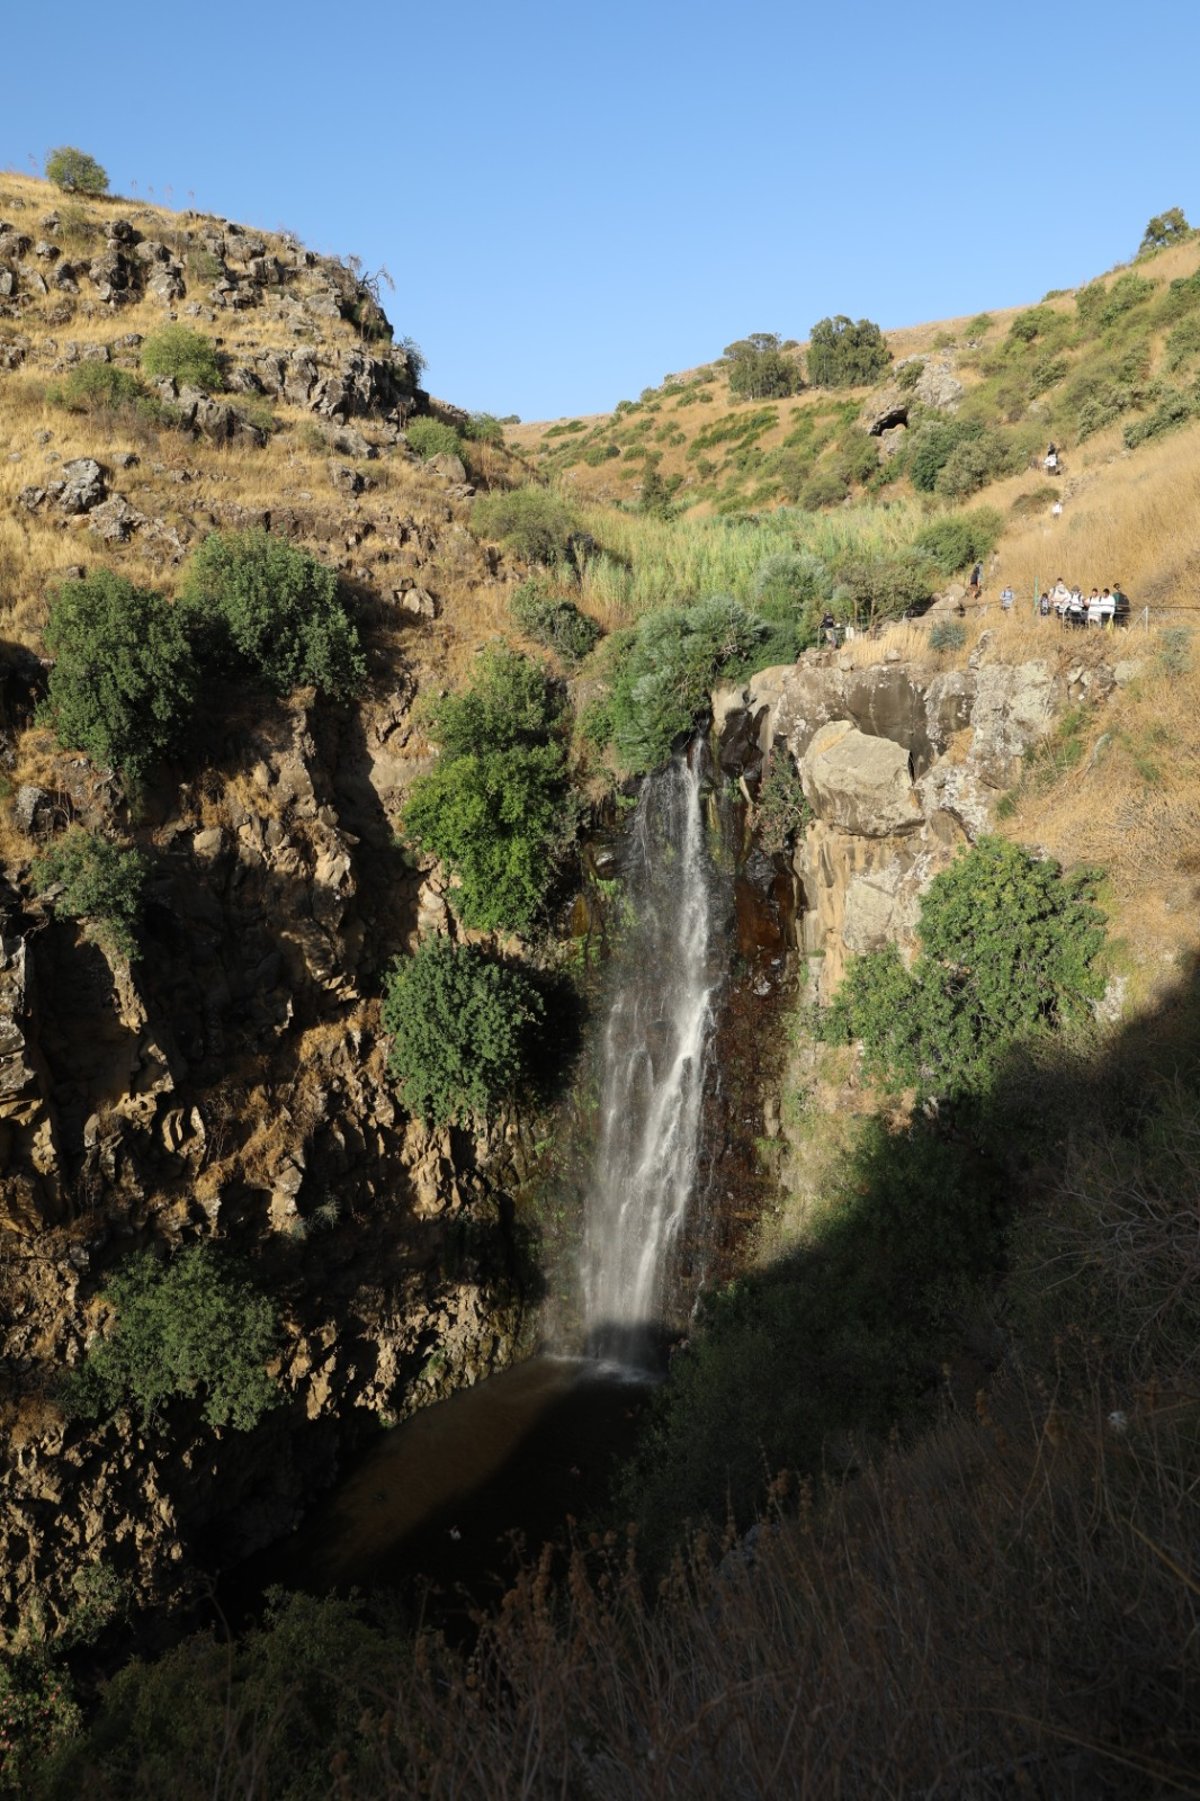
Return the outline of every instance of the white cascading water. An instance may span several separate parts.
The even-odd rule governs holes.
[[[598,1145],[586,1199],[582,1281],[587,1347],[591,1356],[628,1365],[644,1363],[666,1317],[671,1259],[696,1186],[705,1077],[718,979],[712,952],[713,875],[706,850],[701,782],[702,746],[698,742],[643,784],[633,825],[625,889],[631,918],[613,961],[609,1009],[600,1052]]]

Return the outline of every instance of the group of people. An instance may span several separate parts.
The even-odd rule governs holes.
[[[1094,587],[1086,597],[1078,585],[1069,586],[1060,575],[1052,589],[1043,592],[1039,599],[1039,613],[1043,618],[1055,613],[1063,624],[1077,626],[1125,627],[1130,623],[1131,603],[1118,582],[1101,590]]]

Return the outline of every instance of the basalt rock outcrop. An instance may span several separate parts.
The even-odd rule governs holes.
[[[965,669],[941,670],[933,664],[889,662],[857,670],[824,653],[811,653],[795,665],[762,671],[744,686],[714,694],[714,721],[722,766],[754,787],[769,756],[787,755],[796,767],[812,817],[794,852],[799,934],[815,998],[829,1000],[843,974],[847,957],[896,942],[906,956],[913,953],[922,892],[960,846],[990,829],[999,795],[1018,777],[1024,757],[1049,731],[1069,704],[1104,701],[1116,678],[1103,662],[1063,668],[1054,656],[1013,664],[988,659],[986,643]]]

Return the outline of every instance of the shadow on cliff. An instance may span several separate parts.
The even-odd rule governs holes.
[[[1175,1364],[1196,1332],[1200,1263],[1187,1237],[1187,1170],[1200,1111],[1200,960],[1193,958],[1159,1006],[1109,1039],[1083,1046],[1044,1042],[1011,1055],[986,1099],[947,1105],[898,1129],[868,1122],[801,1249],[707,1297],[697,1331],[658,1392],[622,1497],[652,1556],[666,1557],[687,1522],[748,1523],[760,1513],[776,1471],[855,1470],[872,1438],[931,1419],[947,1397],[967,1406],[991,1373],[1019,1351],[1051,1371],[1093,1348],[1115,1385],[1136,1380],[1159,1360]],[[1173,1203],[1184,1220],[1174,1234],[1165,1222]]]

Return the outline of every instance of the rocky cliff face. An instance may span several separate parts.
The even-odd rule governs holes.
[[[1017,664],[1003,661],[986,638],[963,670],[895,660],[856,670],[847,658],[812,652],[793,667],[764,670],[743,687],[722,689],[714,698],[714,719],[723,743],[751,782],[769,751],[784,750],[795,762],[813,817],[795,851],[800,936],[814,998],[827,1002],[841,980],[847,958],[893,942],[912,955],[922,892],[960,846],[992,828],[997,799],[1019,774],[1024,756],[1048,734],[1068,705],[1103,704],[1128,669],[1091,644],[1085,659],[1047,627],[1047,656]]]
[[[502,1117],[485,1132],[431,1131],[401,1112],[389,1081],[377,999],[383,966],[423,931],[455,929],[438,873],[397,848],[400,801],[428,754],[411,716],[418,689],[438,683],[458,646],[477,643],[513,572],[467,531],[464,504],[473,491],[460,462],[420,466],[403,435],[412,413],[434,408],[361,275],[278,234],[259,236],[229,222],[107,203],[54,206],[28,182],[0,193],[0,395],[10,433],[1,489],[6,642],[0,647],[0,756],[10,788],[0,824],[0,1305],[4,1323],[0,1397],[11,1454],[0,1476],[0,1617],[12,1624],[37,1593],[51,1622],[70,1610],[76,1572],[101,1560],[126,1580],[138,1606],[177,1602],[198,1577],[284,1532],[356,1439],[504,1363],[527,1327],[526,1290],[510,1195],[526,1176],[535,1135],[520,1117]],[[253,525],[296,537],[341,573],[366,642],[371,679],[356,706],[208,695],[194,756],[159,771],[133,805],[112,775],[57,747],[36,720],[46,588],[99,562],[170,592],[180,562],[212,527]],[[213,1239],[242,1255],[282,1310],[281,1405],[253,1433],[211,1432],[185,1404],[147,1430],[124,1416],[97,1429],[64,1421],[53,1400],[56,1381],[105,1322],[101,1294],[114,1265],[133,1248]],[[153,864],[139,957],[132,964],[55,910],[30,877],[34,856],[71,822],[134,840]],[[169,321],[193,325],[218,346],[226,378],[219,396],[160,381],[152,420],[49,405],[51,386],[86,361],[137,371],[144,337]]]

